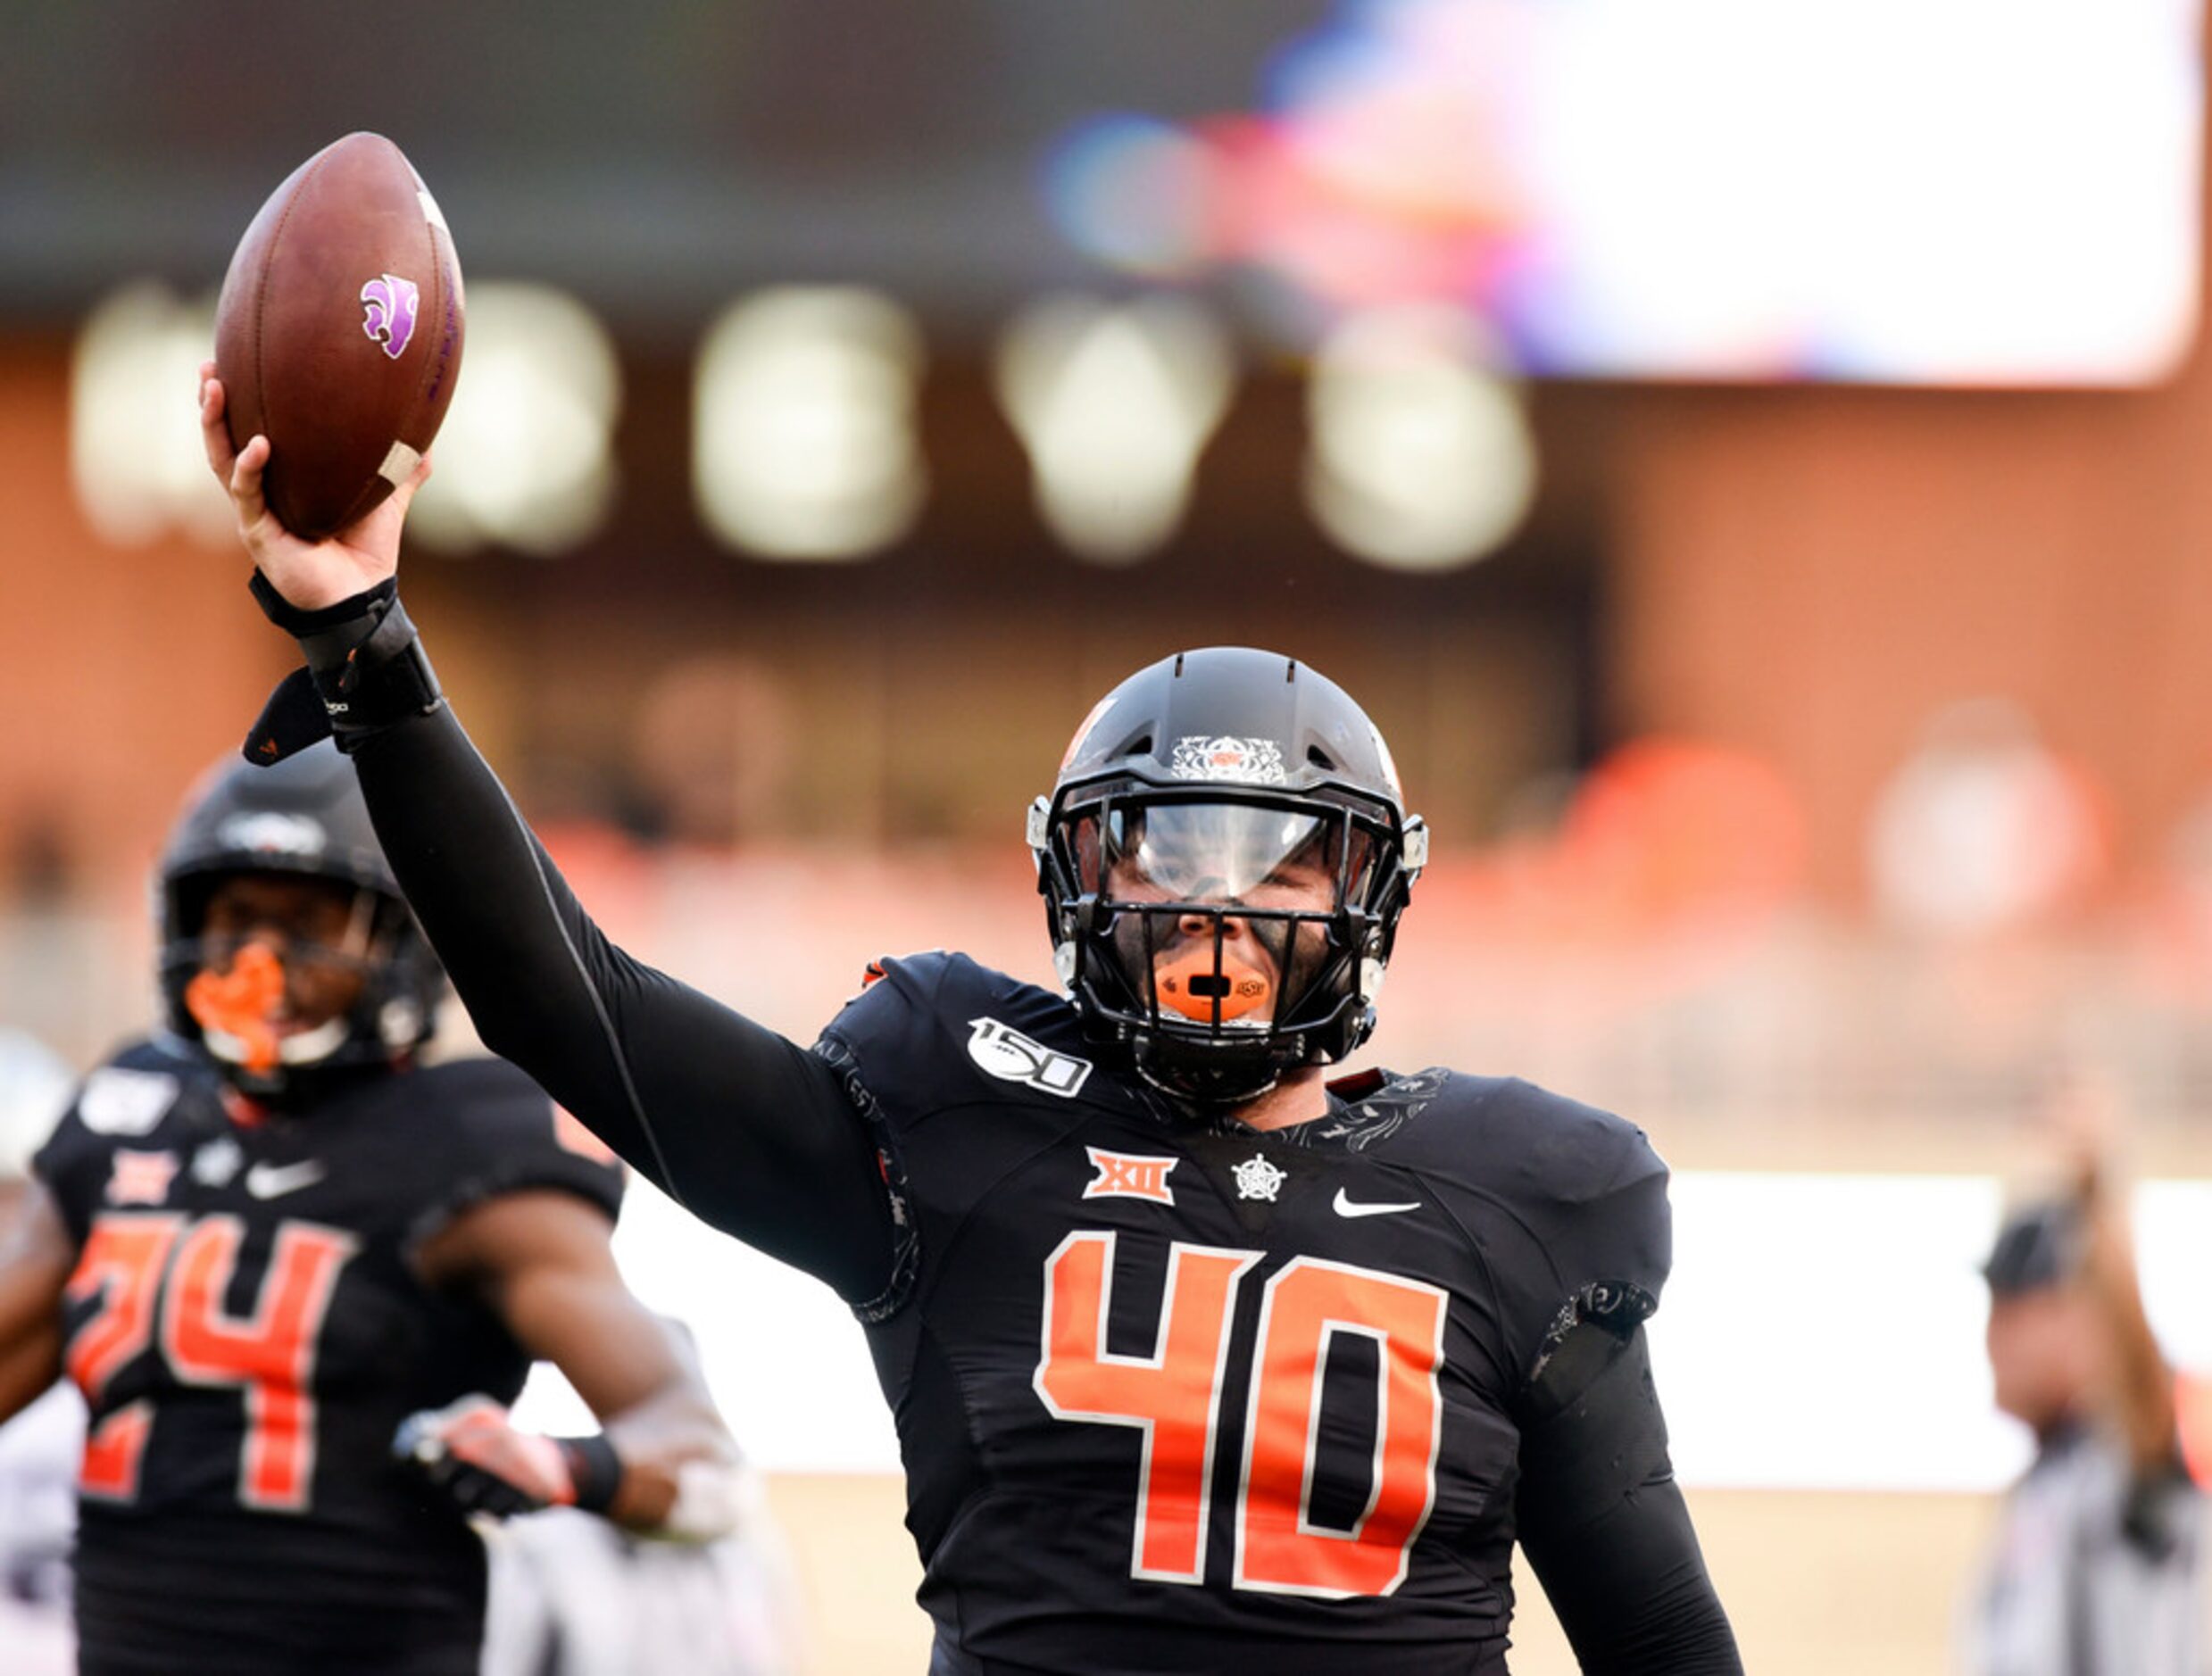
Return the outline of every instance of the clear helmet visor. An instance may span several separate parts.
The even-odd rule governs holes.
[[[1328,922],[1347,898],[1362,891],[1374,847],[1370,835],[1336,813],[1231,802],[1111,805],[1076,824],[1077,860],[1085,887],[1112,912],[1112,948],[1126,981],[1143,1008],[1234,1035],[1265,1031],[1290,1011],[1326,958]]]
[[[1353,866],[1344,867],[1348,824],[1330,813],[1240,803],[1110,804],[1102,815],[1087,816],[1077,824],[1077,859],[1085,889],[1121,902],[1186,902],[1208,906],[1267,908],[1328,913],[1341,904],[1344,887],[1358,893],[1369,845],[1365,833],[1350,827]]]

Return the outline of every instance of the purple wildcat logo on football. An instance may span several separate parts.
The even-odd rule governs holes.
[[[388,358],[396,360],[403,354],[414,331],[419,307],[419,292],[415,282],[387,273],[363,285],[358,296],[365,313],[363,330],[368,337],[380,345]]]

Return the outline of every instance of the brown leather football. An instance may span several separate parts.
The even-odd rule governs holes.
[[[323,148],[287,178],[257,213],[233,255],[218,304],[215,355],[232,443],[240,449],[256,433],[267,434],[272,449],[263,484],[269,504],[287,528],[309,540],[328,535],[364,516],[410,476],[435,437],[455,390],[463,342],[463,286],[449,232],[435,202],[398,146],[380,135],[358,131]]]

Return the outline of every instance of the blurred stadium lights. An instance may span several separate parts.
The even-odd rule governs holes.
[[[1308,504],[1328,535],[1359,557],[1395,570],[1438,570],[1467,564],[1493,550],[1519,526],[1533,499],[1536,480],[1535,445],[1516,387],[1491,368],[1478,324],[1460,310],[1413,305],[1356,314],[1330,334],[1316,353],[1308,400],[1310,437],[1305,482]]]
[[[611,440],[621,400],[620,374],[613,343],[601,323],[575,297],[537,284],[478,281],[470,286],[465,371],[437,442],[437,471],[411,513],[409,530],[432,547],[458,552],[489,542],[546,557],[585,542],[599,530],[611,508],[617,482]]]
[[[710,528],[731,544],[760,557],[788,560],[844,560],[862,558],[898,540],[919,515],[928,485],[915,429],[914,404],[924,353],[920,333],[906,311],[886,296],[857,287],[776,287],[734,303],[711,328],[701,349],[694,384],[694,476],[701,511]]]
[[[1187,509],[1196,460],[1225,413],[1235,377],[1235,354],[1222,328],[1196,304],[1157,295],[1118,305],[1084,296],[1062,296],[1037,303],[1019,315],[1001,339],[994,369],[1000,398],[1028,452],[1041,514],[1058,537],[1077,553],[1097,563],[1123,564],[1139,560],[1171,537]]]
[[[231,519],[228,501],[206,468],[193,405],[197,367],[212,351],[215,294],[182,301],[159,282],[144,279],[116,288],[91,311],[78,339],[71,378],[71,466],[77,499],[89,523],[104,539],[124,545],[149,542],[174,525],[210,543],[229,539]]]

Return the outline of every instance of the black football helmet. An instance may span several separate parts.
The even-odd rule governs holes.
[[[1426,825],[1407,814],[1390,752],[1367,714],[1335,684],[1287,657],[1241,647],[1184,651],[1131,676],[1098,704],[1069,745],[1052,795],[1035,800],[1027,822],[1058,969],[1094,1035],[1127,1043],[1140,1075],[1184,1103],[1239,1102],[1267,1091],[1287,1069],[1343,1058],[1368,1036],[1398,919],[1427,856]]]
[[[296,1108],[341,1077],[393,1066],[430,1036],[444,984],[443,971],[416,925],[382,851],[350,764],[328,740],[266,767],[233,760],[212,769],[189,797],[167,842],[157,879],[161,983],[170,1032],[204,1047],[235,1087],[264,1104]],[[365,981],[350,1010],[320,1028],[285,1038],[277,1045],[273,1065],[219,1028],[204,1026],[187,996],[214,955],[203,936],[210,900],[222,880],[241,874],[298,875],[353,887],[365,933],[358,960]]]

